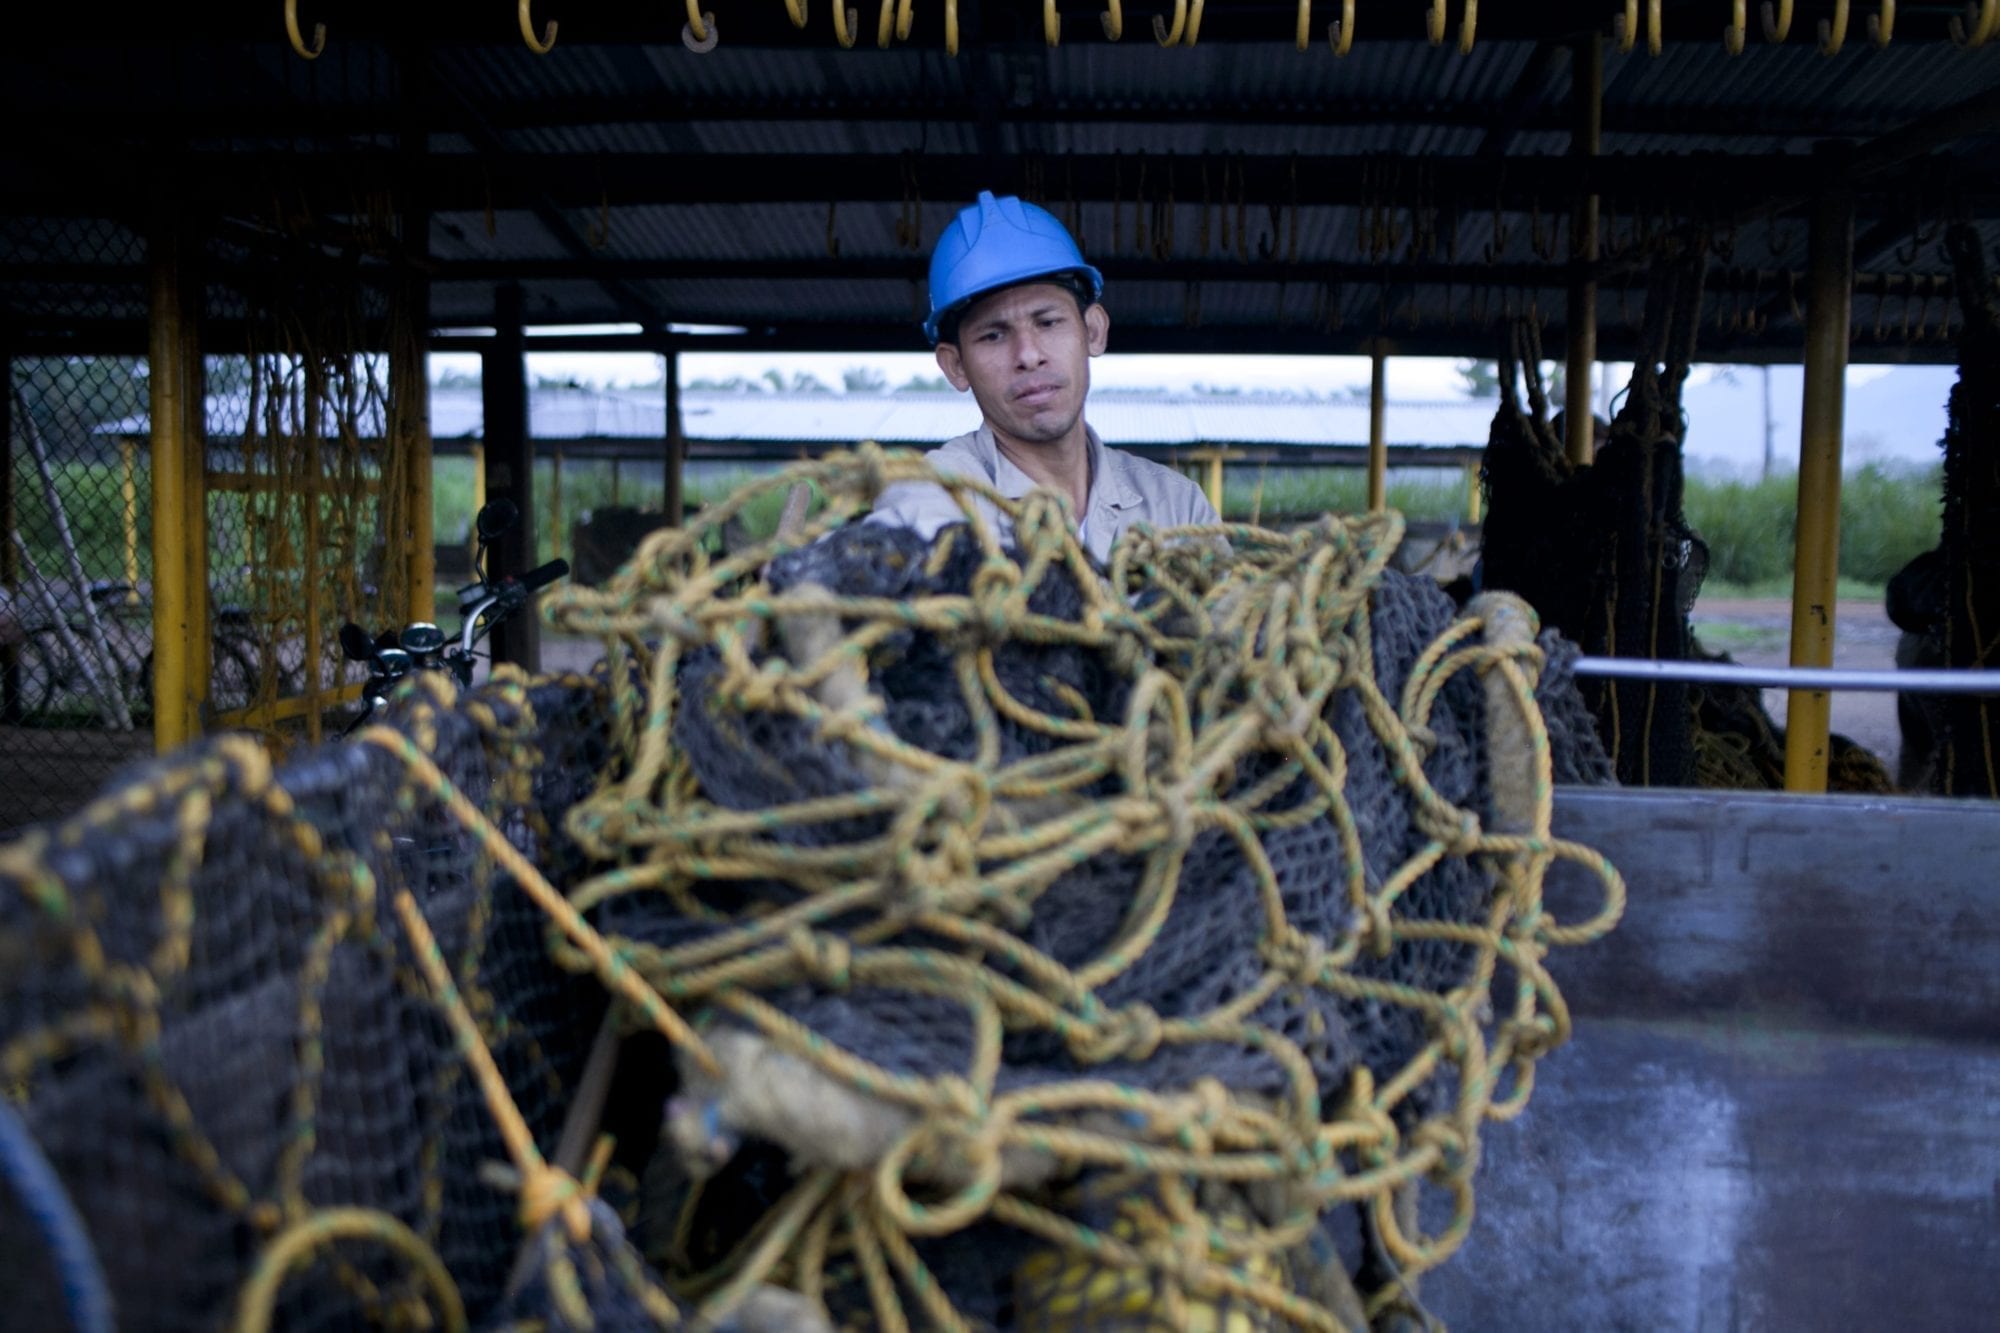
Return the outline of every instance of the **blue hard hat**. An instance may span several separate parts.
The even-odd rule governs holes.
[[[942,317],[977,297],[1024,281],[1074,274],[1088,284],[1091,303],[1102,298],[1103,276],[1087,262],[1063,224],[1047,210],[1013,196],[998,197],[982,190],[976,203],[962,210],[946,228],[933,252],[929,272],[930,312],[923,329],[934,347],[939,341]]]

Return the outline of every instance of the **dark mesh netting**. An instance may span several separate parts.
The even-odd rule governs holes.
[[[1539,1045],[1522,1027],[1470,1018],[1492,975],[1492,922],[1539,873],[1526,849],[1550,780],[1608,782],[1609,764],[1569,673],[1575,649],[1500,606],[1462,618],[1434,583],[1389,571],[1400,520],[1327,520],[1303,534],[1130,535],[1098,570],[1042,501],[1014,504],[1016,548],[1000,548],[955,483],[968,520],[931,537],[852,519],[886,483],[934,476],[913,460],[869,452],[800,469],[766,488],[810,479],[830,500],[815,522],[719,560],[700,529],[656,534],[603,589],[565,591],[551,614],[559,626],[604,635],[624,777],[573,810],[567,827],[607,865],[571,895],[669,1004],[707,1017],[698,1042],[686,1042],[639,1225],[647,1259],[717,1308],[760,1281],[816,1295],[834,1318],[1029,1327],[1143,1326],[1197,1309],[1289,1325],[1356,1301],[1353,1266],[1329,1259],[1317,1221],[1391,1188],[1373,1178],[1463,1172],[1467,1159],[1430,1138],[1448,1123],[1474,1134],[1495,1086],[1446,1052],[1461,1036],[1501,1066]],[[1186,1262],[1166,1258],[1167,1236],[1198,1218],[1246,1237]],[[1139,1186],[1154,1202],[1129,1215],[1075,1203]],[[1437,1263],[1453,1242],[1413,1236],[1397,1263]],[[754,491],[702,517],[719,525]]]
[[[402,891],[419,903],[522,1118],[538,1138],[559,1122],[605,997],[550,962],[543,915],[496,871],[466,827],[423,798],[402,764],[381,746],[342,744],[315,748],[275,772],[255,743],[225,738],[134,769],[74,818],[5,847],[0,878],[0,1053],[7,1095],[54,1183],[39,1194],[0,1191],[0,1289],[8,1290],[10,1327],[62,1327],[76,1300],[46,1278],[60,1250],[36,1218],[47,1198],[61,1198],[78,1218],[120,1329],[221,1327],[246,1311],[246,1283],[286,1254],[259,1300],[276,1327],[361,1328],[462,1303],[477,1314],[496,1302],[520,1234],[517,1200],[481,1176],[508,1151],[388,905]],[[457,709],[419,692],[401,703],[394,722],[526,854],[559,861],[547,814],[567,806],[603,759],[602,708],[583,682],[527,687],[499,682]],[[432,1256],[454,1290],[447,1303],[420,1258]]]
[[[274,770],[251,742],[223,739],[136,771],[74,819],[0,851],[0,974],[0,1069],[19,1132],[0,1121],[0,1276],[36,1326],[98,1292],[130,1326],[472,1324],[519,1329],[661,1326],[691,1312],[719,1328],[956,1327],[1358,1326],[1463,1237],[1481,1124],[1515,1108],[1530,1064],[1567,1034],[1542,957],[1610,929],[1623,901],[1615,870],[1548,831],[1553,781],[1608,781],[1609,765],[1569,673],[1575,652],[1514,599],[1485,597],[1460,614],[1433,584],[1389,571],[1400,519],[1326,520],[1304,532],[1132,533],[1095,569],[1045,498],[1012,503],[1017,549],[968,516],[933,540],[858,521],[885,484],[936,478],[917,460],[868,450],[796,469],[828,498],[818,519],[723,558],[702,526],[728,523],[759,487],[653,539],[605,587],[562,593],[554,619],[606,642],[596,675],[530,684],[512,674],[464,697],[428,674],[405,686],[384,724]],[[1541,877],[1555,858],[1580,860],[1603,877],[1605,905],[1589,920],[1557,920],[1540,901]],[[1418,1190],[1448,1195],[1452,1222],[1434,1235],[1416,1229]]]
[[[1484,466],[1490,504],[1482,542],[1486,586],[1520,593],[1556,629],[1590,654],[1686,661],[1695,651],[1688,621],[1706,563],[1706,551],[1683,515],[1681,390],[1693,352],[1707,252],[1701,245],[1692,258],[1660,267],[1647,300],[1644,345],[1653,350],[1637,364],[1629,393],[1589,467],[1573,465],[1550,423],[1539,373],[1540,349],[1532,327],[1518,326],[1503,366],[1506,391],[1492,429]],[[1586,681],[1582,688],[1621,783],[1682,787],[1694,782],[1695,754],[1688,685],[1677,682]],[[1529,403],[1525,412],[1515,392],[1513,370],[1518,364],[1528,381]]]
[[[2000,506],[2000,317],[1986,259],[1976,229],[1960,224],[1946,234],[1964,320],[1960,338],[1960,377],[1950,395],[1944,444],[1944,515],[1940,552],[1944,581],[1943,652],[1944,666],[1989,669],[1994,665],[1993,625],[2000,622],[2000,537],[1992,517]],[[1988,696],[1950,695],[1929,702],[1938,738],[1937,755],[1929,775],[1933,790],[1953,795],[2000,796],[2000,710]]]
[[[1483,462],[1489,506],[1483,534],[1484,586],[1516,592],[1536,608],[1544,622],[1589,655],[1673,661],[1717,660],[1696,642],[1689,618],[1706,571],[1708,550],[1683,513],[1685,421],[1680,395],[1695,349],[1707,248],[1704,242],[1657,268],[1647,297],[1642,344],[1650,353],[1636,365],[1629,392],[1589,466],[1573,464],[1548,416],[1538,335],[1530,324],[1515,327],[1502,365],[1505,388]],[[1755,689],[1671,681],[1585,680],[1580,688],[1619,780],[1631,786],[1782,787],[1784,740]],[[1888,790],[1887,774],[1873,757],[1843,737],[1834,737],[1830,785],[1835,790]],[[1515,389],[1516,366],[1528,385],[1525,408]]]

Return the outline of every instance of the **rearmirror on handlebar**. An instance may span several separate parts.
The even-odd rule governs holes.
[[[348,659],[359,662],[371,662],[375,655],[375,643],[366,630],[356,623],[344,623],[339,632],[339,643],[344,654]]]
[[[481,508],[476,519],[476,531],[481,543],[490,543],[514,526],[519,517],[517,508],[511,500],[502,497],[493,500]]]

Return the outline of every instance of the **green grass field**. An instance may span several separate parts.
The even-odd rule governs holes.
[[[1710,548],[1710,569],[1705,594],[1711,597],[1788,597],[1795,530],[1796,479],[1788,474],[1759,482],[1688,482],[1685,504],[1688,519]],[[1847,474],[1843,488],[1840,553],[1841,597],[1878,597],[1888,578],[1908,559],[1935,544],[1939,532],[1940,470],[1869,467]],[[1224,516],[1237,521],[1360,511],[1366,504],[1366,478],[1358,470],[1240,469],[1226,478]],[[57,469],[54,477],[87,578],[122,579],[127,572],[122,470],[117,464],[70,463]],[[1469,494],[1462,475],[1433,469],[1390,474],[1388,501],[1413,521],[1464,521]],[[68,578],[66,561],[38,481],[17,463],[16,516],[35,563],[51,580]],[[473,512],[472,460],[447,456],[437,461],[434,495],[435,531],[441,543],[469,533]],[[609,462],[566,460],[561,471],[560,511],[563,546],[583,513],[614,501],[614,472]],[[220,583],[261,552],[244,544],[244,496],[219,493],[210,497],[211,527],[231,549],[211,559]],[[540,560],[557,556],[556,467],[544,457],[536,471]],[[691,475],[686,491],[689,504],[718,500],[774,469],[745,468]],[[657,509],[662,489],[658,466],[630,465],[615,480],[617,503]],[[141,582],[151,577],[149,490],[143,464],[135,479],[136,558]],[[745,515],[753,536],[772,530],[784,496],[774,489]]]

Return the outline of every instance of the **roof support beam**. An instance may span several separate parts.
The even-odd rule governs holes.
[[[969,200],[991,183],[995,163],[981,155],[905,155],[717,154],[694,159],[674,154],[553,155],[503,152],[489,130],[478,129],[479,154],[434,155],[429,161],[433,211],[482,215],[487,208],[532,210],[565,237],[565,248],[590,250],[558,210],[655,205],[898,203],[905,197],[906,169],[913,166],[924,199]],[[1580,194],[1599,194],[1626,204],[1676,205],[1683,210],[1769,201],[1789,207],[1820,189],[1827,168],[1804,154],[1757,155],[1690,154],[1603,157],[1585,162],[1560,156],[1428,157],[1422,161],[1440,208],[1556,207]],[[183,173],[191,192],[223,209],[267,203],[275,188],[338,212],[368,192],[392,187],[396,163],[390,154],[195,154]],[[1252,205],[1297,201],[1301,206],[1356,205],[1380,194],[1380,167],[1395,159],[1374,155],[1303,157],[1270,153],[1229,158]],[[52,156],[0,183],[0,209],[44,216],[116,216],[130,204],[128,175],[145,164],[108,155],[79,178],[71,162]],[[1960,193],[2000,194],[2000,172],[1989,160],[1969,158],[1910,163],[1908,170],[1928,183]],[[1045,167],[1074,174],[1080,199],[1109,204],[1121,161],[1109,153],[1049,156]],[[1909,182],[1886,164],[1859,189],[1890,195]],[[1200,160],[1180,157],[1184,170]]]
[[[853,98],[788,97],[757,100],[685,96],[663,88],[628,94],[581,94],[476,103],[483,121],[496,132],[634,125],[710,126],[816,122],[837,119],[847,125],[997,124],[998,106],[976,98]],[[1162,125],[1188,121],[1233,128],[1490,127],[1507,119],[1507,103],[1449,103],[1352,100],[1210,103],[1154,98],[1108,102],[1058,98],[1005,109],[1011,125]],[[1603,115],[1606,134],[1710,138],[1740,135],[1752,113],[1761,136],[1799,139],[1892,132],[1901,122],[1867,109],[1759,108],[1706,104],[1607,106]],[[243,102],[163,111],[175,134],[198,140],[218,137],[347,140],[391,135],[397,127],[393,107],[319,108],[290,103]],[[37,136],[59,140],[119,140],[135,132],[131,115],[122,111],[86,111],[42,128]],[[1516,132],[1562,133],[1568,126],[1567,110],[1547,106],[1531,108],[1514,122]],[[436,132],[455,132],[450,122],[439,122]]]
[[[532,171],[519,171],[520,188],[525,190],[528,208],[582,270],[582,276],[596,279],[625,318],[649,327],[663,327],[669,320],[652,302],[620,280],[604,277],[596,270],[601,254],[576,229]],[[519,155],[508,155],[501,141],[461,93],[437,76],[434,64],[429,72],[437,100],[477,152],[475,163],[496,162],[495,175],[508,170],[509,164],[517,170],[528,165]],[[599,200],[608,209],[607,188],[600,177]],[[448,211],[440,196],[434,195],[435,211]],[[432,158],[429,166],[445,159]]]
[[[1154,259],[1124,256],[1095,259],[1095,266],[1113,283],[1292,284],[1345,284],[1371,288],[1387,277],[1414,286],[1564,291],[1578,270],[1568,262],[1502,263],[1425,261],[1393,264],[1313,260]],[[927,258],[918,256],[713,261],[693,259],[597,260],[585,271],[570,259],[436,262],[429,271],[434,285],[550,282],[594,278],[622,283],[661,282],[791,282],[920,281],[926,276]],[[142,266],[30,262],[0,265],[0,283],[27,282],[128,286],[144,278]],[[1712,271],[1703,289],[1711,293],[1781,293],[1762,313],[1771,314],[1789,306],[1782,292],[1788,271],[1783,268],[1734,267]],[[1857,272],[1856,289],[1862,294],[1894,290],[1913,267],[1943,277],[1949,272],[1942,266],[1895,264],[1886,270]],[[1856,249],[1872,259],[1910,235],[1909,221],[1896,217],[1873,226]],[[363,278],[389,283],[393,271],[386,265],[360,270]],[[215,264],[208,271],[220,280],[229,280],[244,270]],[[1607,261],[1585,269],[1585,277],[1604,277],[1612,265]]]
[[[857,323],[796,323],[729,334],[565,334],[528,336],[527,352],[747,352],[760,354],[798,352],[924,352],[926,348],[915,323],[899,320]],[[1265,321],[1254,325],[1152,326],[1120,324],[1116,343],[1118,354],[1368,356],[1376,341],[1372,332],[1355,328],[1335,332]],[[140,356],[146,349],[145,325],[142,321],[66,323],[60,328],[18,327],[9,333],[13,356]],[[1800,363],[1798,326],[1774,322],[1762,330],[1708,336],[1700,350],[1702,360],[1748,365]],[[1495,334],[1490,323],[1461,322],[1454,326],[1396,332],[1392,349],[1395,356],[1488,357]],[[1849,357],[1853,364],[1956,365],[1959,356],[1956,342],[1931,340],[1914,346],[1857,341]],[[1628,329],[1600,329],[1600,359],[1610,361],[1633,360],[1637,339]],[[204,346],[217,355],[242,344],[243,329],[225,321],[203,326]],[[481,352],[490,339],[480,335],[438,334],[429,341],[432,352]],[[1551,323],[1544,335],[1551,343],[1567,335],[1560,323]]]

